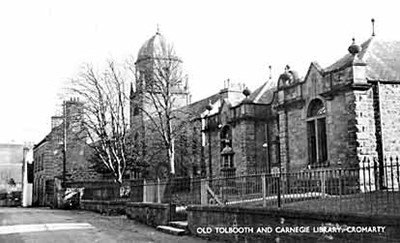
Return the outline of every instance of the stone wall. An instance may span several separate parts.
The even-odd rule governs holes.
[[[151,226],[167,225],[169,221],[173,220],[173,212],[175,212],[175,205],[164,203],[145,203],[127,202],[125,211],[128,218],[133,219]]]
[[[255,129],[255,138],[253,143],[254,145],[253,150],[254,148],[255,158],[254,169],[252,169],[256,172],[262,173],[267,173],[270,167],[269,162],[267,156],[267,147],[263,144],[267,143],[267,125],[265,121],[258,121],[254,123]]]
[[[381,108],[380,112],[382,124],[382,141],[384,148],[383,148],[385,156],[396,155],[400,154],[400,139],[399,141],[400,133],[400,84],[380,84],[379,89],[380,108]]]
[[[279,122],[279,127],[278,131],[279,131],[278,137],[279,135],[280,156],[280,164],[281,170],[282,172],[286,172],[289,166],[289,155],[288,150],[289,152],[288,142],[289,144],[288,137],[288,116],[287,112],[283,110],[279,110],[278,114]],[[298,156],[295,154],[291,155],[294,156]]]
[[[255,133],[255,126],[254,121],[250,120],[247,121],[243,119],[240,123],[240,129],[236,132],[241,139],[237,145],[233,145],[234,148],[239,147],[238,152],[235,156],[235,166],[237,167],[237,171],[236,175],[254,174],[255,160],[255,148],[256,144]]]
[[[102,175],[97,173],[90,165],[89,159],[91,155],[91,151],[86,143],[86,133],[81,124],[82,103],[76,100],[70,100],[65,103],[67,117],[66,118],[66,127],[64,127],[64,122],[53,128],[47,136],[33,148],[34,168],[33,203],[40,206],[53,205],[54,201],[52,199],[53,190],[49,191],[51,187],[46,188],[46,183],[49,185],[54,184],[54,178],[56,177],[61,179],[63,175],[63,163],[64,135],[66,132],[66,179],[71,181],[78,180],[90,180],[102,178]]]
[[[376,130],[375,125],[373,120],[375,115],[374,110],[373,91],[371,87],[370,89],[363,91],[354,91],[355,95],[355,101],[354,99],[355,109],[356,129],[357,149],[357,158],[359,162],[362,158],[366,156],[372,158],[377,156],[377,147]]]
[[[210,149],[211,149],[212,176],[216,177],[221,176],[221,152],[223,149],[221,146],[222,142],[221,137],[222,128],[228,126],[231,132],[231,147],[234,153],[233,158],[233,166],[235,171],[234,175],[238,176],[243,175],[265,172],[269,168],[267,156],[268,152],[266,147],[262,147],[267,141],[267,126],[266,115],[268,106],[253,104],[242,104],[238,106],[231,108],[230,112],[221,113],[209,118],[210,129],[205,131],[206,137],[204,149],[204,156],[207,168],[207,174],[209,173]],[[272,139],[273,128],[271,126],[270,133]],[[232,114],[235,109],[235,116]],[[260,114],[254,115],[259,111]]]
[[[105,200],[81,200],[80,207],[81,209],[91,211],[97,212],[102,214],[111,215],[120,215],[125,214],[126,210],[126,206],[127,202],[123,201]]]
[[[59,134],[62,134],[60,129],[53,129],[44,142],[34,148],[34,172],[33,195],[33,205],[43,206],[47,205],[52,204],[46,196],[46,181],[54,181],[54,177],[62,177],[63,165],[63,161],[62,144],[59,143],[59,137],[63,137]]]
[[[21,202],[20,201],[16,201],[7,199],[0,199],[0,207],[16,207],[21,206]]]
[[[376,108],[380,110],[377,122],[377,127],[378,147],[380,163],[380,185],[393,189],[399,189],[399,175],[398,170],[400,154],[400,143],[399,139],[400,135],[400,84],[382,84],[378,83],[375,88],[377,91],[374,96],[380,100],[376,104]]]
[[[289,161],[289,165],[288,170],[291,171],[298,171],[307,167],[308,162],[307,145],[308,147],[307,140],[307,122],[304,116],[305,112],[301,109],[290,109],[288,112],[287,126],[288,138],[287,144],[288,144],[287,156]]]
[[[246,160],[245,156],[243,153],[244,149],[246,148],[245,143],[245,136],[244,128],[245,130],[244,124],[240,122],[235,122],[237,123],[233,123],[231,127],[232,131],[232,148],[235,153],[233,158],[236,171],[235,170],[236,175],[241,175],[246,173],[247,167],[245,162]]]
[[[167,203],[154,203],[132,202],[125,201],[107,200],[81,200],[80,208],[84,210],[92,211],[108,215],[125,215],[129,218],[153,227],[161,225],[167,225],[171,221],[175,219],[175,221],[177,216],[175,213],[176,209],[175,206]]]
[[[375,121],[376,117],[373,90],[369,84],[364,80],[362,85],[354,85],[352,68],[338,70],[322,75],[312,64],[304,82],[300,83],[301,92],[293,91],[295,86],[285,87],[277,92],[278,111],[279,119],[280,156],[282,168],[295,171],[307,168],[308,162],[308,147],[307,114],[310,102],[316,99],[322,100],[326,108],[326,115],[327,163],[323,165],[331,167],[344,166],[357,166],[360,159],[377,157],[377,142]],[[389,100],[380,98],[386,105],[389,112],[396,109],[393,104],[398,97],[392,95],[394,91],[387,91],[387,87],[394,87],[394,85],[385,85],[380,92],[380,96],[390,93]],[[395,127],[393,123],[387,127]],[[388,117],[384,120],[393,119]]]
[[[220,136],[221,126],[226,125],[220,123],[220,117],[217,115],[210,117],[206,123],[207,124],[205,132],[204,156],[205,163],[207,176],[210,176],[210,163],[211,167],[212,176],[216,177],[220,176],[221,164],[221,152],[223,148],[221,146],[221,138]],[[234,165],[236,166],[240,163],[242,154],[241,151],[241,145],[236,142],[241,141],[241,134],[240,130],[242,129],[241,125],[236,124],[233,126],[231,126],[232,132],[232,147],[235,153],[234,156]],[[211,163],[209,162],[211,158]]]
[[[328,159],[330,160],[330,164],[332,165],[344,163],[347,161],[348,137],[348,132],[347,128],[348,124],[348,113],[346,109],[346,102],[344,93],[340,93],[335,96],[332,100],[326,102],[327,114],[326,120],[327,130],[327,139]]]

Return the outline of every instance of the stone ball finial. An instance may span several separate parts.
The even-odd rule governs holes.
[[[352,43],[349,47],[348,50],[350,54],[354,55],[358,54],[361,50],[361,47],[355,43],[355,38],[352,39]]]
[[[251,93],[249,89],[246,87],[242,92],[246,97],[247,98],[250,94]]]

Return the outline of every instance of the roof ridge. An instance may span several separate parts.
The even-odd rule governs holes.
[[[255,102],[259,102],[258,101],[262,96],[268,89],[266,88],[270,88],[268,86],[268,82],[271,80],[266,81],[263,85],[262,85],[260,90],[258,94],[256,96],[253,101]]]
[[[357,57],[362,60],[367,52],[372,43],[375,38],[376,37],[372,36],[360,44],[361,50],[358,54],[354,55],[350,54],[352,53],[347,53],[332,64],[322,70],[325,72],[330,72],[344,68],[348,66],[352,63],[353,63],[356,57]]]

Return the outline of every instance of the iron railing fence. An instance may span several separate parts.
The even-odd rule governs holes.
[[[172,203],[178,205],[183,205],[200,204],[201,195],[200,191],[202,182],[200,178],[192,177],[173,177],[166,179],[137,179],[124,181],[123,184],[118,184],[111,180],[97,181],[78,181],[65,183],[67,188],[83,188],[83,192],[82,199],[97,200],[125,200],[135,202],[164,203]]]
[[[202,182],[200,178],[188,177],[173,177],[166,179],[159,179],[141,180],[139,184],[138,181],[131,181],[131,195],[135,195],[134,197],[130,196],[132,200],[139,201],[142,199],[143,202],[166,203],[172,203],[178,205],[183,205],[200,204],[201,196],[201,184]]]
[[[68,188],[82,188],[83,192],[82,199],[97,200],[103,201],[108,200],[125,200],[129,197],[121,193],[122,188],[130,187],[128,183],[124,183],[123,185],[120,185],[111,180],[94,180],[92,181],[81,181],[67,182],[65,186],[68,190]]]
[[[385,214],[400,213],[400,194],[399,189],[400,169],[398,156],[388,156],[383,159],[384,163],[380,164],[372,157],[363,157],[356,166],[349,168],[314,168],[293,172],[274,171],[274,173],[263,173],[241,176],[227,175],[223,177],[211,178],[183,177],[173,177],[166,179],[144,179],[128,180],[119,185],[111,181],[81,182],[75,182],[75,186],[84,187],[83,199],[104,200],[126,200],[136,202],[171,203],[180,206],[205,204],[236,205],[251,207],[289,208],[310,211],[331,212],[338,213]]]
[[[384,157],[384,163],[380,166],[375,158],[367,157],[362,158],[357,166],[349,168],[316,168],[293,172],[278,172],[271,174],[261,174],[241,176],[234,176],[207,180],[207,186],[209,190],[207,202],[216,204],[271,207],[282,207],[310,211],[340,213],[381,214],[387,214],[400,213],[399,170],[399,157]]]

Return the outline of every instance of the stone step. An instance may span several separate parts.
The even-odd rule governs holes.
[[[170,226],[181,229],[187,230],[188,226],[188,222],[186,221],[170,221],[169,224]]]
[[[187,234],[187,231],[183,229],[176,228],[171,226],[160,225],[159,227],[158,225],[156,229],[165,233],[176,235],[183,235]]]

